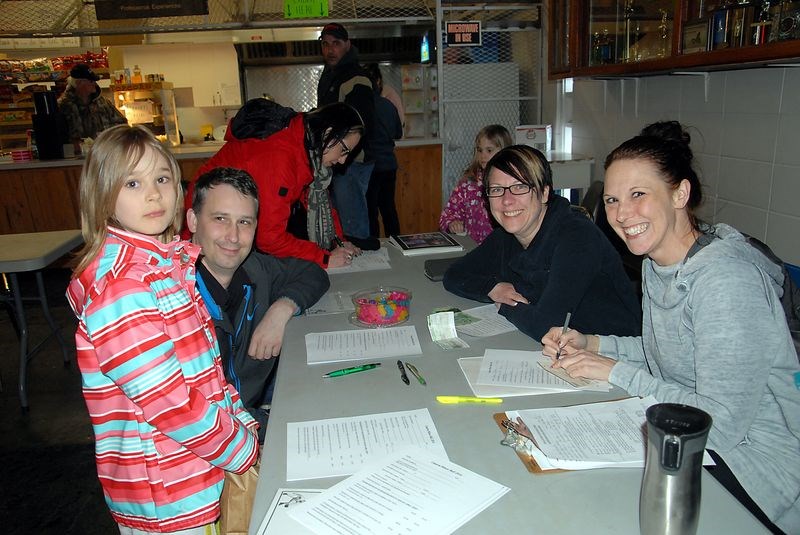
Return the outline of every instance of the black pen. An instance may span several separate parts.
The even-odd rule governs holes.
[[[410,385],[410,382],[405,370],[403,363],[401,360],[397,360],[397,365],[400,371],[402,380],[406,385]]]
[[[569,324],[571,317],[571,312],[568,312],[566,315],[565,321],[562,329],[561,336],[563,336],[569,329]],[[559,337],[558,349],[555,358],[555,359],[559,361],[562,348],[560,339]]]
[[[345,246],[344,242],[337,236],[334,236],[333,241],[336,246],[344,248]]]

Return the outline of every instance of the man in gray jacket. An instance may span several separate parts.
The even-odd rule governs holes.
[[[192,207],[187,212],[187,225],[193,236],[193,242],[202,247],[202,254],[197,265],[197,282],[199,290],[214,321],[226,378],[239,392],[244,405],[259,423],[259,441],[263,442],[269,412],[261,406],[270,402],[276,359],[280,352],[286,325],[291,318],[316,302],[330,288],[327,273],[314,263],[294,258],[277,258],[252,250],[257,222],[258,198],[257,185],[246,171],[222,167],[199,176],[194,189]]]

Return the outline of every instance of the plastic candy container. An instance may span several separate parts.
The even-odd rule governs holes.
[[[408,321],[410,304],[412,295],[410,290],[399,287],[386,287],[383,286],[359,291],[352,296],[355,311],[351,318],[351,322],[359,326],[373,327],[392,326]]]

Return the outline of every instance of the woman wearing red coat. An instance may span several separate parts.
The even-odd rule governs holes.
[[[346,266],[360,250],[352,244],[342,241],[342,228],[331,205],[328,191],[334,163],[344,164],[348,155],[359,143],[364,130],[363,121],[355,109],[344,103],[334,103],[306,113],[296,113],[264,99],[253,99],[247,103],[232,121],[222,149],[198,170],[196,177],[216,167],[231,167],[248,171],[259,187],[259,208],[256,247],[260,250],[278,257],[295,257],[315,262],[324,268]],[[305,228],[291,233],[287,227],[300,205],[307,211]]]

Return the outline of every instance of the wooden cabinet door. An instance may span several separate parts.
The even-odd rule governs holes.
[[[80,165],[56,168],[41,168],[10,170],[0,172],[0,178],[4,185],[3,199],[0,203],[0,233],[16,233],[76,229],[81,228],[79,206],[79,191]]]
[[[442,207],[442,145],[437,144],[411,147],[399,147],[395,149],[398,162],[396,193],[396,204],[402,233],[416,233],[437,230],[439,217]]]

